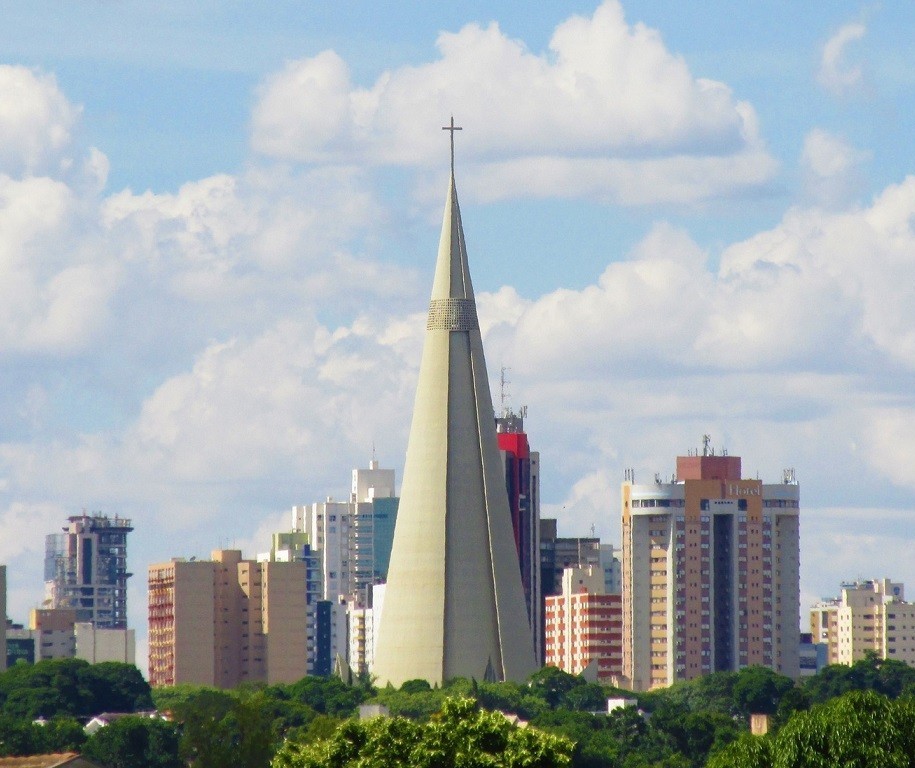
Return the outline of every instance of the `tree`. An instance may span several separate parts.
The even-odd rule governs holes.
[[[737,675],[732,690],[732,697],[736,710],[745,718],[754,713],[775,714],[782,698],[795,687],[794,680],[779,674],[768,668],[760,666],[752,666],[741,670]]]
[[[708,763],[709,768],[820,768],[824,766],[843,766],[847,768],[907,768],[915,764],[915,702],[903,699],[893,700],[871,691],[853,691],[825,704],[817,705],[809,710],[795,713],[777,734],[760,737],[745,736],[715,755]]]
[[[354,715],[357,708],[369,695],[369,691],[359,686],[349,686],[337,677],[324,678],[313,676],[308,676],[286,687],[291,698],[312,707],[318,712],[336,717],[348,717]]]
[[[93,714],[105,712],[130,713],[150,709],[154,706],[149,683],[145,680],[136,665],[117,662],[100,662],[81,669],[79,675],[81,683],[91,693]]]
[[[305,746],[287,740],[274,759],[272,768],[345,768],[358,765],[362,768],[399,768],[404,765],[419,768],[563,768],[569,764],[573,744],[567,739],[544,733],[532,728],[518,728],[500,714],[483,710],[470,698],[451,698],[446,701],[440,713],[425,724],[401,718],[376,718],[367,722],[347,721],[328,740]]]
[[[180,702],[174,702],[173,715],[182,725],[182,733],[179,749],[181,757],[196,768],[222,768],[232,765],[234,734],[231,725],[225,720],[235,703],[235,699],[231,694],[214,689],[202,688]]]
[[[51,718],[60,715],[88,717],[105,712],[132,712],[153,707],[149,686],[135,666],[116,662],[107,662],[94,665],[79,659],[53,659],[41,661],[33,665],[16,664],[0,676],[0,700],[3,714],[30,719],[41,716]]]
[[[179,755],[179,732],[174,724],[157,718],[139,717],[126,717],[119,719],[100,729],[88,739],[82,749],[83,755],[109,768],[183,768],[184,764]]]
[[[915,669],[901,661],[890,659],[881,659],[874,651],[868,651],[863,658],[850,665],[830,665],[805,681],[804,689],[813,703],[821,703],[851,691],[860,691],[871,690],[895,699],[909,688],[915,687]]]
[[[584,680],[580,677],[572,675],[552,666],[547,666],[532,675],[529,680],[529,684],[531,691],[542,698],[554,709],[558,706],[569,691],[578,686],[586,684]]]

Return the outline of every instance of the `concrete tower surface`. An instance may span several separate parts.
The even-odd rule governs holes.
[[[536,669],[531,631],[523,592],[506,491],[504,470],[497,442],[493,410],[452,167],[428,317],[381,624],[373,672],[381,685],[420,678],[435,684],[457,676],[494,680],[523,680]]]

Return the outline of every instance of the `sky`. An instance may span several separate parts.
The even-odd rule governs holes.
[[[562,535],[598,535],[619,546],[619,486],[628,467],[640,482],[671,475],[676,459],[710,435],[713,445],[743,458],[744,475],[780,483],[783,469],[794,468],[801,487],[802,623],[810,604],[848,580],[888,577],[915,585],[915,174],[915,5],[904,3],[553,2],[355,3],[0,1],[0,537],[0,561],[8,565],[9,616],[20,622],[42,600],[44,537],[84,510],[131,518],[129,613],[145,654],[146,568],[151,563],[234,545],[250,556],[268,548],[270,532],[287,528],[291,506],[348,494],[351,470],[375,457],[401,474],[449,167],[447,121],[456,119],[456,178],[495,405],[528,406],[527,431],[541,457],[543,516],[558,516]]]

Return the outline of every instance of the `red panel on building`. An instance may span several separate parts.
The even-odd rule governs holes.
[[[499,449],[513,454],[516,458],[523,459],[529,458],[530,451],[526,433],[520,432],[516,433],[504,432],[499,432],[497,435]]]
[[[741,480],[741,458],[737,456],[677,456],[677,480]]]

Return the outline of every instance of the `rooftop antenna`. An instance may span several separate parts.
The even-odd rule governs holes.
[[[500,397],[501,409],[503,416],[506,414],[506,401],[510,398],[510,394],[508,392],[508,385],[511,383],[506,374],[511,369],[502,365],[500,373]]]
[[[703,456],[710,456],[710,446],[711,438],[709,434],[704,434],[702,439],[703,441]]]
[[[463,127],[455,126],[453,114],[451,117],[449,126],[443,126],[441,130],[446,130],[450,131],[451,167],[451,174],[454,175],[454,132],[462,129]]]

